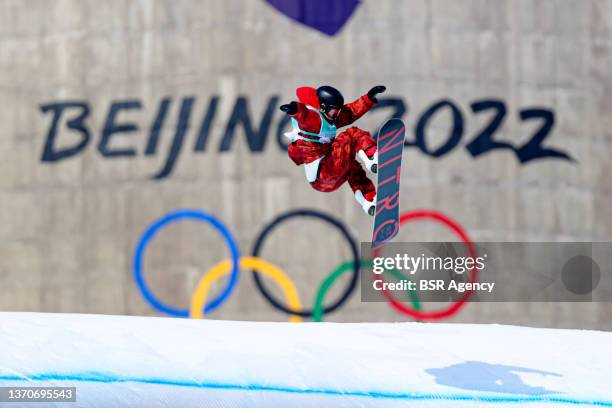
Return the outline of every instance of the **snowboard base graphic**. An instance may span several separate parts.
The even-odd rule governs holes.
[[[386,122],[380,130],[377,142],[378,146],[377,196],[372,243],[373,248],[379,247],[386,242],[390,241],[398,233],[399,225],[400,185],[402,155],[404,147],[405,131],[405,124],[399,119],[393,118]]]

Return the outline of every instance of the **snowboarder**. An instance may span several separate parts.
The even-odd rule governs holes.
[[[316,89],[312,87],[302,87],[295,90],[299,102],[293,101],[280,107],[282,111],[291,116],[293,131],[285,134],[291,141],[288,150],[289,157],[298,165],[304,165],[307,180],[315,190],[325,192],[335,191],[347,181],[362,209],[369,215],[375,215],[376,195],[376,188],[357,159],[361,160],[368,171],[376,174],[378,161],[377,143],[368,132],[355,126],[337,134],[337,129],[350,125],[371,109],[377,102],[376,96],[386,90],[385,86],[380,85],[374,87],[364,95],[355,101],[345,105],[343,95],[336,89],[330,86],[322,86]]]

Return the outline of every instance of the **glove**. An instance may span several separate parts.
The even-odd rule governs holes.
[[[289,115],[295,115],[298,111],[298,106],[297,102],[293,101],[288,104],[285,104],[280,106],[280,110],[284,112]]]
[[[374,87],[368,91],[367,95],[372,101],[377,102],[378,102],[376,95],[381,93],[385,92],[386,88],[385,86],[379,85]]]

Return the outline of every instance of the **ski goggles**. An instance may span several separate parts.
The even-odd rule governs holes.
[[[341,108],[334,107],[330,107],[323,111],[327,114],[325,115],[329,116],[331,118],[336,118],[336,117],[339,113],[341,109]]]

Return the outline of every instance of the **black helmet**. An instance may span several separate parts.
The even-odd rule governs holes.
[[[341,93],[336,89],[330,86],[321,86],[316,90],[317,95],[320,105],[322,111],[326,112],[332,108],[341,109],[344,104],[344,99]]]

